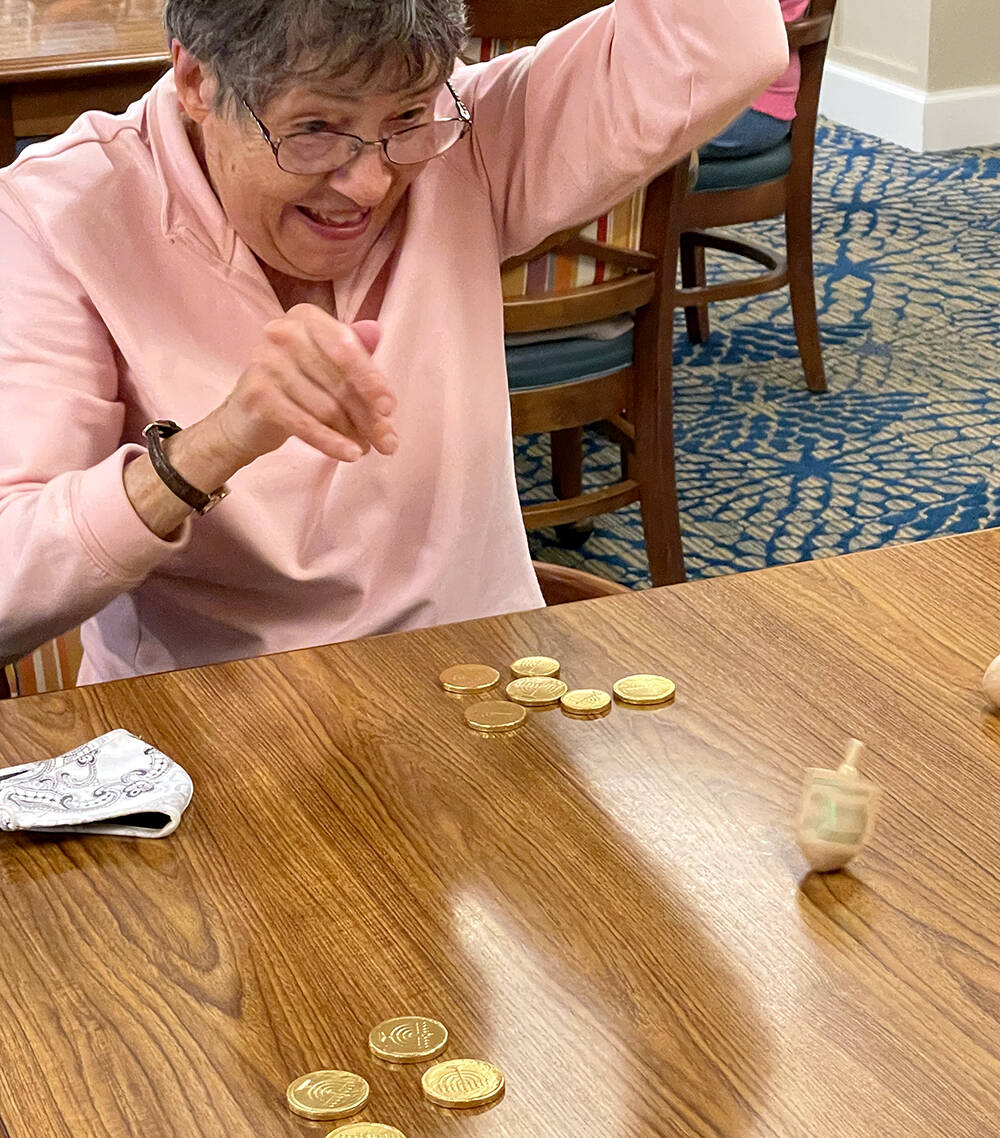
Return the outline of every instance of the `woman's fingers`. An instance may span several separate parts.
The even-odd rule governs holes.
[[[283,393],[299,412],[315,420],[320,424],[357,443],[364,453],[368,453],[373,445],[365,430],[356,423],[344,402],[336,398],[305,374],[297,374],[285,380],[283,387]]]
[[[394,453],[399,441],[389,418],[396,405],[395,397],[371,357],[382,333],[376,321],[360,321],[355,328],[341,323],[315,305],[299,305],[265,327],[263,337],[252,353],[250,363],[218,411],[225,435],[243,465],[260,455],[272,451],[293,435],[339,461],[354,461],[373,447],[385,455]]]
[[[301,319],[289,329],[290,345],[301,372],[339,404],[354,423],[362,437],[383,454],[392,454],[399,440],[388,418],[395,406],[395,399],[374,363],[363,341],[377,342],[377,324],[364,321],[360,332],[338,322],[318,308],[313,308],[301,314]]]
[[[286,394],[282,393],[276,397],[277,409],[293,435],[334,460],[348,462],[354,462],[368,452],[369,447],[361,443],[349,433],[350,429],[345,422],[346,432],[323,422],[305,410]]]

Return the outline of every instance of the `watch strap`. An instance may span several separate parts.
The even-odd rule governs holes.
[[[159,420],[147,424],[142,433],[145,438],[152,467],[161,480],[173,494],[200,515],[206,513],[228,495],[229,491],[225,484],[209,494],[190,484],[169,461],[163,446],[165,440],[180,432],[182,428],[175,422],[168,420]]]

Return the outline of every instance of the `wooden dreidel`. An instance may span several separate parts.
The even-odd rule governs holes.
[[[985,671],[982,682],[984,692],[994,705],[1000,707],[1000,656],[997,656],[991,663]]]
[[[807,770],[796,826],[796,839],[811,868],[818,872],[828,872],[842,868],[864,848],[874,829],[881,789],[860,775],[857,769],[857,760],[864,744],[851,738],[846,747],[843,761],[837,770],[811,768]]]

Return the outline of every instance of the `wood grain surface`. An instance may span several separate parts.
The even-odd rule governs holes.
[[[196,796],[176,835],[161,842],[0,834],[0,1133],[7,1138],[246,1138],[323,1135],[333,1127],[292,1116],[282,1101],[288,1080],[319,1066],[345,1066],[371,1080],[372,1100],[361,1118],[395,1124],[409,1137],[736,1138],[975,1138],[996,1133],[1000,1104],[1000,723],[977,687],[984,667],[1000,647],[1000,532],[988,532],[530,613],[14,701],[0,707],[0,765],[42,759],[120,725],[157,744],[193,774]],[[448,664],[476,661],[499,667],[534,651],[558,656],[572,685],[606,687],[629,671],[660,671],[678,682],[676,704],[587,722],[540,710],[512,735],[481,738],[462,725],[463,697],[444,694],[435,677]],[[805,766],[834,764],[849,735],[868,742],[863,769],[884,787],[883,813],[872,846],[848,873],[808,876],[789,829]],[[412,1012],[437,1016],[451,1029],[446,1056],[487,1058],[507,1075],[505,1098],[472,1114],[451,1113],[421,1098],[418,1067],[391,1067],[367,1055],[367,1031],[381,1018]]]
[[[120,114],[165,72],[169,59],[160,0],[0,0],[0,167],[14,160],[17,139],[62,132],[82,113],[94,109]]]
[[[66,77],[120,70],[133,70],[160,63],[165,67],[170,58],[162,16],[164,0],[0,0],[0,80],[8,81],[49,76]]]

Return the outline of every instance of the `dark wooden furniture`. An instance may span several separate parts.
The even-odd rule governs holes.
[[[0,21],[0,167],[13,160],[16,139],[61,132],[80,114],[93,108],[119,113],[140,96],[163,74],[170,62],[162,19],[162,0],[119,3],[108,0],[5,0]]]
[[[542,593],[547,605],[562,604],[630,593],[626,586],[577,569],[556,564],[537,561],[533,563]]]
[[[635,313],[634,354],[630,364],[606,375],[510,391],[514,435],[548,433],[551,439],[554,498],[522,508],[527,529],[563,526],[640,502],[651,580],[660,586],[685,579],[675,477],[671,385],[671,324],[675,286],[663,266],[676,264],[679,246],[678,212],[688,178],[687,158],[654,181],[646,192],[641,249],[633,252],[577,235],[560,235],[547,244],[570,256],[588,256],[629,270],[625,277],[540,297],[523,297],[505,302],[505,325],[507,332],[535,332]],[[584,491],[582,476],[583,426],[601,422],[622,446],[622,473],[619,481]]]
[[[287,1112],[282,1093],[291,1077],[325,1064],[365,1074],[374,1090],[364,1118],[395,1124],[412,1138],[467,1132],[492,1138],[622,1135],[638,1138],[804,1138],[968,1138],[994,1133],[1000,1081],[995,995],[1000,952],[1000,721],[977,687],[1000,628],[1000,532],[992,531],[407,634],[16,700],[0,706],[0,765],[40,759],[120,725],[156,743],[193,774],[197,794],[176,835],[161,842],[0,834],[0,1133],[6,1138],[260,1138],[327,1133]],[[677,680],[675,705],[581,722],[547,709],[511,735],[483,739],[462,724],[463,697],[445,695],[435,677],[447,664],[476,660],[499,666],[538,650],[555,655],[572,684],[606,686],[628,672],[652,668]],[[809,876],[789,832],[804,767],[834,763],[848,734],[867,740],[863,769],[884,787],[884,809],[871,847],[848,873]],[[452,1031],[448,1053],[494,1060],[508,1076],[504,1101],[472,1117],[457,1118],[421,1098],[418,1067],[387,1067],[367,1055],[367,1030],[384,1016],[415,1011],[439,1016]]]
[[[692,342],[703,342],[709,334],[708,303],[757,295],[788,285],[799,351],[809,390],[826,391],[815,299],[812,238],[812,193],[814,142],[821,81],[836,0],[812,0],[808,16],[788,25],[789,48],[800,50],[802,77],[791,134],[791,162],[786,174],[773,180],[729,189],[701,190],[689,194],[683,204],[681,251],[682,288],[678,293],[678,305],[685,306],[687,331]],[[704,231],[710,228],[763,220],[784,215],[786,232],[786,257],[780,257],[751,242]],[[706,284],[705,249],[723,250],[749,259],[765,269],[752,277]],[[735,169],[739,159],[724,162]]]

